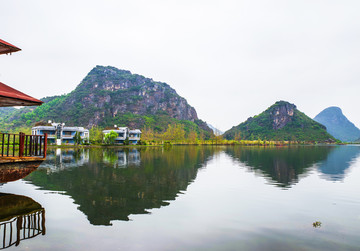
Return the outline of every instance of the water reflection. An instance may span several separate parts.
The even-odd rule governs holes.
[[[40,204],[28,197],[14,194],[0,193],[0,249],[4,249],[13,246],[18,246],[21,241],[35,237],[39,235],[45,235],[46,231],[45,224],[45,211]]]
[[[340,181],[344,179],[346,170],[348,169],[353,162],[360,154],[360,146],[340,146],[335,148],[334,148],[324,161],[319,164],[319,170],[322,174],[322,177],[327,180],[334,181]]]
[[[46,168],[50,171],[58,171],[74,167],[85,164],[89,162],[89,149],[62,149],[58,148],[56,149],[52,149],[48,150],[47,155],[46,161],[44,161],[41,165],[42,168]]]
[[[342,178],[351,161],[359,154],[359,148],[326,146],[316,147],[309,146],[303,147],[266,148],[262,147],[222,147],[218,148],[208,147],[185,146],[166,149],[161,147],[135,148],[102,148],[53,150],[49,152],[47,160],[35,172],[24,178],[44,190],[63,191],[74,199],[75,203],[79,205],[78,209],[86,215],[92,225],[111,225],[111,221],[116,220],[128,221],[131,214],[148,214],[150,209],[166,206],[182,192],[186,190],[188,186],[196,177],[199,168],[205,165],[216,152],[223,151],[233,159],[242,163],[251,171],[268,178],[271,184],[284,188],[288,188],[295,184],[311,170],[316,168],[326,175],[338,179]]]
[[[110,164],[116,168],[124,168],[130,166],[139,166],[141,161],[140,152],[139,150],[135,148],[131,149],[127,148],[117,148],[87,149],[52,149],[48,151],[47,158],[45,162],[41,166],[42,168],[46,168],[50,171],[57,171],[75,167],[84,165],[90,162],[90,154],[96,153],[96,156],[92,155],[93,161],[101,161],[105,163]]]
[[[123,148],[121,149],[104,149],[103,156],[103,160],[104,162],[112,164],[115,168],[124,168],[132,165],[133,166],[139,166],[141,162],[140,150],[133,148],[134,149]]]
[[[4,183],[14,181],[21,179],[25,177],[29,174],[37,169],[42,162],[43,161],[35,161],[31,162],[20,162],[15,165],[14,163],[6,164],[1,164],[0,169],[0,183]]]
[[[77,149],[49,152],[49,159],[35,172],[25,179],[45,190],[64,191],[72,197],[79,208],[86,215],[92,225],[111,225],[111,220],[120,220],[129,221],[129,214],[147,214],[149,209],[169,205],[169,201],[175,200],[178,194],[186,190],[188,185],[196,178],[198,169],[204,165],[213,154],[215,148],[192,147],[176,147],[167,150],[162,148],[139,148],[127,149],[123,148],[111,149]]]
[[[310,167],[317,163],[322,161],[327,158],[328,154],[334,150],[334,147],[328,146],[314,147],[306,146],[304,147],[299,146],[295,147],[274,147],[270,148],[266,147],[228,147],[225,152],[235,160],[245,164],[248,169],[270,178],[271,182],[270,183],[284,188],[288,188],[299,181],[299,177],[306,174]]]
[[[360,178],[359,159],[355,163],[352,156],[358,156],[355,152],[338,163],[346,169],[352,163],[350,170],[344,170],[345,175],[351,175],[351,179],[345,179],[343,183],[326,181],[319,179],[319,171],[325,172],[322,165],[340,150],[351,151],[350,147],[345,146],[337,147],[292,147],[274,148],[242,147],[173,147],[172,149],[152,148],[63,150],[61,162],[55,149],[50,160],[55,166],[48,162],[27,177],[28,182],[18,182],[2,187],[3,191],[19,190],[23,189],[44,201],[47,211],[47,229],[52,233],[45,238],[39,236],[30,241],[21,242],[21,249],[36,250],[50,248],[54,250],[111,250],[115,247],[124,250],[171,250],[175,249],[192,250],[198,249],[225,250],[357,250],[360,245],[359,209],[360,201],[358,194],[359,184],[355,181]],[[90,224],[109,225],[115,220],[128,220],[133,218],[134,222],[116,222],[113,227],[95,227]],[[306,175],[306,179],[294,189],[283,190],[282,187],[289,187]],[[144,215],[137,217],[130,214],[145,214],[153,211],[153,215]],[[65,192],[68,196],[50,192],[49,190]],[[159,210],[149,209],[165,206],[170,203],[172,207],[165,207]],[[91,224],[84,222],[85,214]],[[14,243],[15,236],[8,243]],[[184,190],[189,190],[184,194],[179,196]],[[340,169],[333,173],[342,173]],[[254,172],[262,177],[255,177]],[[196,183],[188,185],[196,179]],[[206,169],[199,169],[205,165]]]

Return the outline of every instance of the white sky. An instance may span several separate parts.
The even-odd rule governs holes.
[[[0,15],[0,38],[21,48],[22,52],[0,57],[0,81],[37,98],[67,93],[73,90],[95,65],[112,66],[168,83],[196,109],[199,117],[222,130],[226,130],[261,112],[278,100],[285,100],[297,105],[298,109],[313,117],[328,106],[339,106],[350,120],[360,127],[359,99],[360,87],[360,1],[305,0],[297,1],[259,1],[255,0],[235,1],[158,0],[154,1],[66,0],[59,1],[47,0],[1,0]]]

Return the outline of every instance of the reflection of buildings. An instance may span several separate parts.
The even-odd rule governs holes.
[[[13,246],[18,246],[21,241],[35,237],[39,235],[45,235],[46,231],[45,224],[45,211],[40,204],[28,197],[17,195],[0,193],[0,249],[4,249]]]
[[[56,149],[52,149],[48,151],[47,157],[46,161],[43,162],[40,167],[46,169],[51,172],[63,170],[68,168],[72,168],[82,166],[90,162],[90,149],[62,149],[58,148]],[[106,163],[112,164],[115,168],[131,166],[139,166],[141,162],[141,158],[140,153],[137,149],[101,149],[100,154],[102,161]]]
[[[141,158],[140,153],[141,152],[136,149],[123,149],[119,150],[105,150],[103,156],[103,161],[114,165],[114,167],[125,167],[131,165],[139,166],[141,162]]]
[[[89,162],[89,150],[87,149],[81,150],[83,149],[62,149],[58,148],[56,149],[52,149],[48,152],[46,161],[42,162],[41,168],[47,168],[48,170],[55,171],[63,170],[67,168],[77,167]]]
[[[117,164],[120,166],[126,166],[127,162],[127,160],[126,153],[123,151],[118,151],[117,154],[118,158],[117,160]]]
[[[140,165],[141,160],[140,153],[137,149],[133,149],[129,151],[128,156],[128,164],[131,165]]]

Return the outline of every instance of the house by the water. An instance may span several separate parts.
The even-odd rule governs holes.
[[[76,143],[75,140],[75,136],[78,132],[83,142],[88,142],[89,140],[89,130],[84,128],[85,127],[66,127],[64,123],[52,123],[49,121],[48,125],[42,126],[38,126],[32,127],[32,135],[42,135],[47,134],[48,142],[50,144],[57,144],[55,145],[67,144],[71,145]]]
[[[129,143],[130,144],[136,144],[140,141],[141,137],[141,131],[138,129],[131,130],[127,127],[117,127],[115,125],[113,129],[109,129],[103,130],[103,134],[105,135],[113,131],[118,134],[118,136],[115,140],[115,144],[124,144],[125,141],[128,137]]]

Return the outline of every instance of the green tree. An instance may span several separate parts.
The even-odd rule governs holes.
[[[89,131],[90,138],[90,142],[94,144],[101,144],[103,141],[104,136],[102,131],[100,127],[94,126],[96,127],[92,127]]]
[[[195,131],[191,131],[188,135],[188,142],[192,144],[196,144],[198,139],[196,138],[198,137],[196,132]]]
[[[105,139],[104,139],[106,144],[113,144],[115,143],[115,139],[119,136],[118,135],[116,132],[112,131],[109,132],[109,133],[105,135]]]
[[[75,144],[77,145],[82,144],[82,139],[79,132],[76,132],[74,138]]]
[[[129,145],[129,138],[127,136],[126,139],[124,141],[124,145]]]
[[[155,139],[155,137],[153,129],[146,127],[145,126],[143,130],[142,128],[142,134],[141,136],[143,140],[147,141],[151,141]]]
[[[184,126],[180,124],[172,124],[174,125],[169,124],[167,129],[163,136],[164,136],[164,139],[167,140],[177,142],[181,141],[185,139],[185,133]]]
[[[239,132],[235,132],[234,140],[241,141],[242,137],[241,136],[241,131],[237,131]]]
[[[199,140],[202,142],[200,143],[204,143],[205,136],[203,131],[201,131],[199,135]]]

